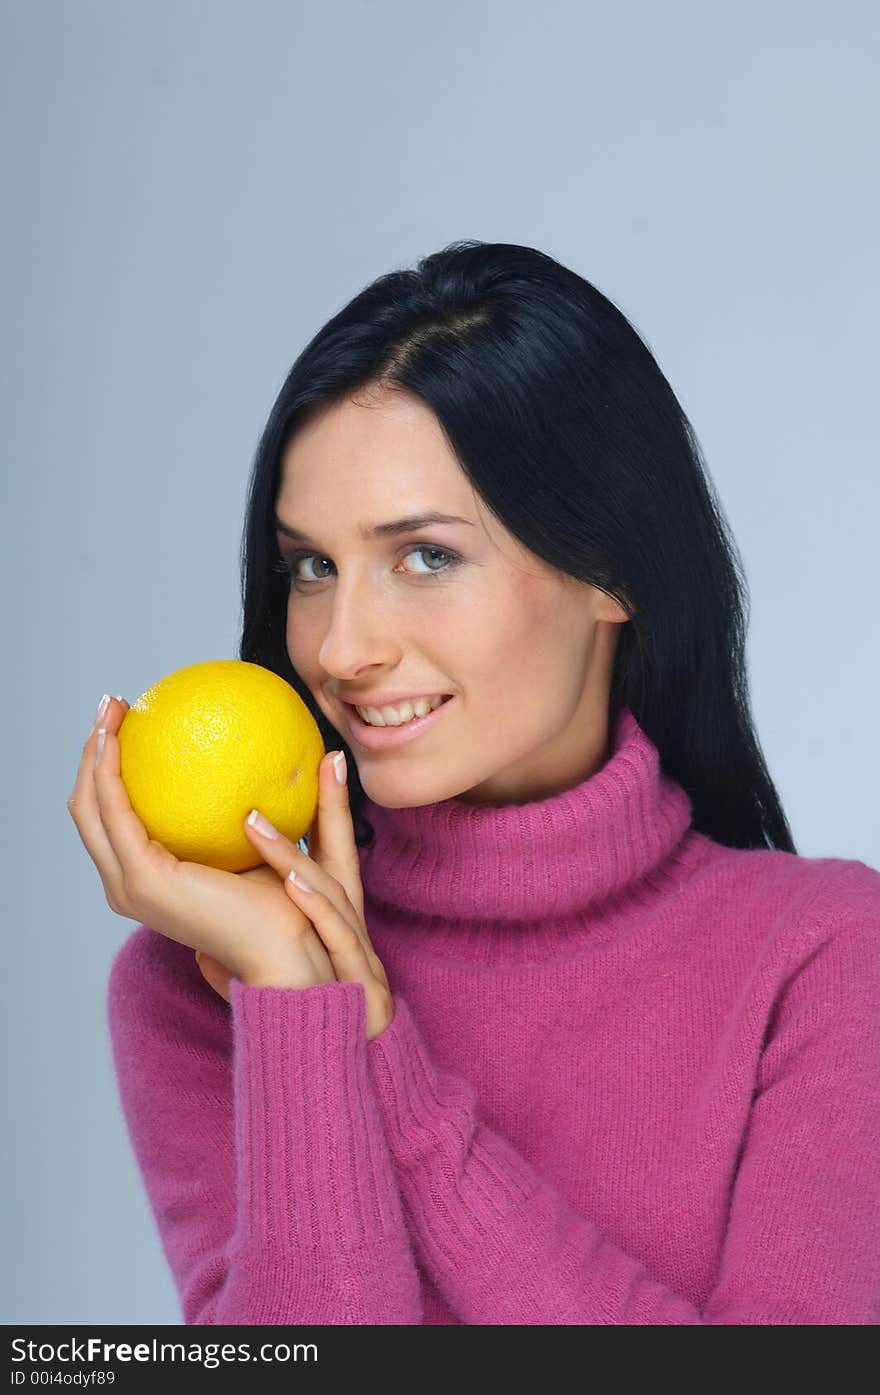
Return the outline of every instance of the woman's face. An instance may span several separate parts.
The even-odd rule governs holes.
[[[609,684],[624,611],[602,592],[559,572],[530,552],[491,515],[463,473],[430,407],[409,392],[374,389],[370,397],[322,407],[298,429],[285,452],[276,518],[304,535],[295,540],[278,531],[279,549],[292,566],[286,638],[291,663],[354,755],[367,797],[385,807],[417,806],[455,796],[469,803],[497,805],[544,798],[572,787],[599,769],[607,758]],[[366,749],[356,737],[347,701],[370,707],[376,694],[398,692],[454,695],[437,717],[412,739],[381,750]],[[402,532],[363,537],[372,527],[430,511],[459,517],[463,522],[432,523]]]

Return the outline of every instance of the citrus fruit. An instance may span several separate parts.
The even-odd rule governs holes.
[[[316,721],[298,693],[282,678],[259,664],[225,658],[196,663],[175,671],[148,688],[126,712],[118,732],[121,776],[133,808],[150,835],[180,859],[238,873],[261,865],[262,859],[242,829],[249,812],[256,806],[285,837],[297,842],[313,823],[318,804],[318,766],[326,750]]]

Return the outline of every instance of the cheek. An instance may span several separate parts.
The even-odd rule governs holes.
[[[294,607],[289,605],[286,628],[286,645],[288,656],[293,666],[303,678],[310,679],[316,662],[318,640],[310,635],[308,628],[299,617],[294,624]]]
[[[533,582],[520,587],[502,613],[493,612],[486,636],[486,672],[491,675],[497,688],[516,691],[520,699],[539,706],[566,689],[575,657],[583,643],[583,611],[574,612],[556,588]]]
[[[450,629],[448,644],[450,673],[459,675],[463,686],[467,687],[468,677],[479,680],[481,690],[492,700],[494,694],[529,691],[546,676],[547,660],[559,642],[556,638],[558,622],[537,597],[524,586],[458,617],[454,628]]]

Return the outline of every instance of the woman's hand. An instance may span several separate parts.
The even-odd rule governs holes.
[[[348,944],[348,953],[331,954],[338,981],[361,981],[366,994],[366,1036],[369,1041],[387,1027],[394,1017],[394,1005],[385,971],[371,943],[364,916],[360,865],[349,803],[347,781],[339,782],[335,777],[332,755],[327,755],[319,765],[319,797],[317,814],[308,832],[309,856],[283,838],[272,839],[246,824],[247,835],[284,882],[285,890],[303,911],[329,951],[332,944]],[[208,954],[197,952],[196,957],[203,976],[219,995],[229,1001],[229,970],[224,964]],[[288,879],[291,868],[314,888],[308,892]],[[269,872],[264,866],[245,876]]]
[[[283,836],[271,841],[243,823],[246,833],[268,865],[237,874],[177,859],[161,843],[151,839],[132,808],[120,774],[117,733],[129,704],[112,699],[102,723],[107,732],[102,757],[95,765],[97,733],[94,728],[85,744],[73,792],[66,803],[82,840],[99,871],[111,909],[205,955],[247,984],[286,987],[306,987],[338,980],[364,982],[367,994],[368,1030],[381,1030],[393,1016],[393,1004],[383,969],[369,946],[378,974],[370,964],[358,915],[340,886],[326,902],[320,887],[315,894],[297,892],[287,878],[291,869],[315,871],[313,861]],[[299,900],[321,902],[322,933],[319,937]],[[325,786],[333,776],[328,756],[318,772]],[[329,890],[325,873],[321,872],[323,889]],[[338,787],[347,805],[347,790]]]

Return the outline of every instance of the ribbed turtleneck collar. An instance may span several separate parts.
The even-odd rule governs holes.
[[[454,798],[416,807],[387,808],[367,799],[363,807],[376,836],[360,853],[366,911],[387,926],[397,926],[414,944],[442,956],[486,962],[521,961],[533,951],[541,960],[556,948],[561,953],[588,928],[593,939],[603,919],[624,916],[682,881],[700,835],[689,836],[693,806],[684,790],[661,773],[658,751],[626,707],[614,723],[610,752],[603,767],[579,784],[547,799],[500,806],[473,805]],[[552,927],[556,938],[548,945],[547,934]]]

